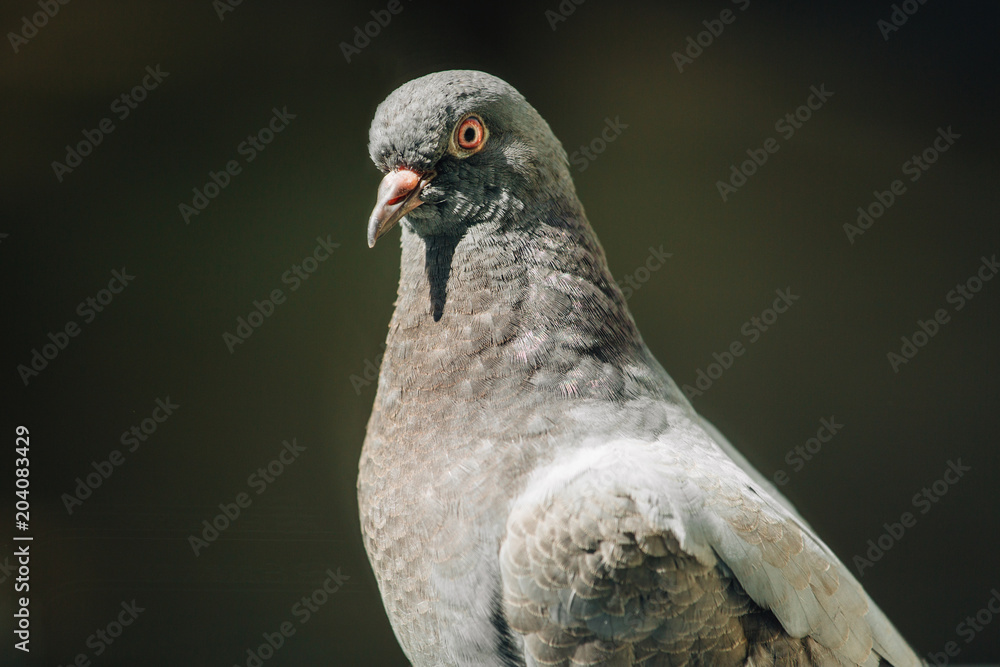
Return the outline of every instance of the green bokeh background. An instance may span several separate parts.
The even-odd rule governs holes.
[[[695,402],[768,477],[832,415],[845,426],[783,489],[846,563],[912,505],[911,498],[958,458],[973,468],[861,580],[921,655],[958,640],[961,662],[1000,661],[1000,619],[965,644],[955,626],[982,608],[1000,582],[997,560],[998,282],[991,282],[896,374],[885,358],[945,301],[945,295],[999,250],[997,4],[927,2],[885,41],[876,23],[892,14],[890,3],[717,3],[655,4],[586,2],[553,31],[545,15],[557,1],[529,6],[410,3],[348,64],[338,45],[385,3],[244,2],[220,21],[210,0],[175,2],[70,2],[19,51],[0,46],[0,179],[3,330],[3,438],[13,446],[15,423],[31,429],[32,651],[28,663],[11,646],[12,581],[0,582],[1,664],[66,665],[81,651],[101,665],[245,665],[247,650],[290,619],[298,630],[266,665],[405,665],[385,617],[360,539],[355,498],[356,466],[375,387],[351,384],[380,353],[398,282],[398,231],[369,251],[364,231],[380,175],[366,157],[367,129],[376,105],[400,83],[437,69],[480,68],[510,81],[540,111],[571,153],[598,136],[609,117],[629,126],[574,180],[617,278],[643,265],[652,246],[674,254],[628,302],[649,346],[679,383],[690,383],[773,300],[775,289],[788,287],[802,298]],[[849,243],[842,226],[901,174],[901,165],[949,125],[962,137],[864,235]],[[137,278],[26,387],[15,370],[58,329],[123,266]],[[119,437],[167,397],[182,406],[70,516],[59,498],[120,445]],[[237,154],[237,145],[284,107],[297,118],[187,225],[177,207]],[[58,183],[50,164],[112,112],[108,106],[158,64],[170,75],[71,173]],[[187,538],[243,490],[254,502],[217,541],[195,558]],[[274,288],[284,288],[289,299],[231,355],[221,337]],[[715,186],[734,164],[773,135],[782,147],[724,204]],[[681,74],[670,56],[728,6],[737,19]],[[835,94],[791,139],[780,138],[773,125],[822,83]],[[132,598],[146,611],[98,658],[86,640]],[[246,483],[292,437],[307,450],[258,497]],[[297,291],[289,292],[280,277],[327,236],[341,245]],[[328,567],[351,578],[305,625],[290,608],[322,584]],[[0,29],[14,31],[38,5],[18,0],[0,8]],[[12,533],[13,494],[3,492],[2,542]],[[0,477],[12,492],[13,456],[3,456]]]

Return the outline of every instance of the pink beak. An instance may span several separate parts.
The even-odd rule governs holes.
[[[437,173],[432,171],[422,175],[408,167],[399,167],[385,176],[379,185],[376,204],[369,220],[367,233],[369,247],[373,247],[378,239],[387,232],[407,213],[424,203],[419,197],[421,191]]]

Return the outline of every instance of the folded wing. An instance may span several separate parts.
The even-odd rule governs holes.
[[[560,457],[550,466],[537,472],[512,508],[501,553],[504,606],[509,625],[524,636],[529,664],[548,665],[836,665],[917,665],[917,658],[849,572],[804,523],[721,452],[701,429],[691,428],[680,442],[662,443],[622,440],[580,449]]]

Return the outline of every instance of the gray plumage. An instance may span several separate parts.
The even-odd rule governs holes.
[[[792,508],[691,406],[643,342],[574,190],[564,150],[540,115],[509,84],[479,71],[446,71],[402,85],[379,106],[370,130],[370,157],[387,174],[368,230],[371,244],[399,219],[403,251],[399,289],[360,465],[359,505],[365,543],[394,632],[413,665],[616,665],[917,665],[914,653],[843,565]],[[470,113],[485,126],[486,138],[471,155],[456,145],[475,136],[455,134]]]

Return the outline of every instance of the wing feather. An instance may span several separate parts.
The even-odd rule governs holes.
[[[843,565],[782,498],[775,498],[719,449],[705,432],[700,431],[704,440],[682,447],[626,439],[568,452],[536,475],[512,507],[500,556],[505,610],[511,627],[525,636],[526,650],[536,665],[672,665],[676,664],[877,665],[881,658],[894,665],[918,665],[916,656]],[[697,654],[706,662],[691,662]]]

